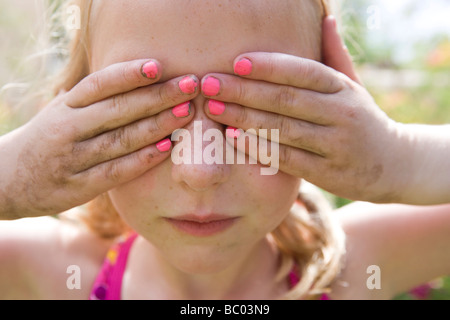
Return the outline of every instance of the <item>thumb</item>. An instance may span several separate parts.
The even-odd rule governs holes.
[[[352,59],[347,49],[344,45],[338,32],[337,25],[335,17],[330,15],[324,19],[322,29],[322,51],[323,63],[328,66],[346,75],[354,81],[362,85],[362,82],[355,70]]]

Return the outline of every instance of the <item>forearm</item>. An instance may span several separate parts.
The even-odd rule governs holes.
[[[421,125],[409,124],[403,126],[406,139],[406,144],[408,152],[405,156],[405,167],[410,171],[408,180],[402,193],[402,203],[421,205],[426,205],[450,203],[450,125]]]

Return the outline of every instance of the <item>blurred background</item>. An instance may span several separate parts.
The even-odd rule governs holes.
[[[358,68],[362,80],[381,108],[394,120],[405,123],[450,124],[450,0],[423,1],[419,0],[340,0],[341,32]],[[36,111],[35,106],[20,103],[22,97],[30,90],[27,83],[52,69],[57,69],[59,60],[54,58],[54,63],[47,64],[44,71],[39,57],[46,54],[49,43],[39,35],[47,29],[43,4],[56,1],[34,0],[0,0],[0,135],[4,134],[26,122]],[[439,279],[398,297],[397,299],[427,299],[450,300],[450,278]],[[329,196],[337,207],[347,204],[350,200]],[[51,38],[57,38],[59,34],[50,34]]]

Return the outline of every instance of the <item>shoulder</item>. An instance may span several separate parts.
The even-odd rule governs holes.
[[[86,299],[89,295],[89,290],[100,268],[105,255],[111,243],[101,239],[75,222],[64,218],[60,219],[46,217],[44,218],[34,218],[0,222],[0,298],[7,299]],[[74,266],[80,273],[81,290],[68,290],[67,281]]]
[[[334,284],[333,289],[337,298],[350,299],[391,299],[397,295],[436,278],[447,274],[450,269],[450,253],[447,248],[450,241],[450,205],[432,206],[414,206],[394,204],[385,204],[381,205],[362,202],[356,202],[333,212],[339,220],[346,235],[346,255],[344,259],[344,266],[341,274]]]
[[[332,213],[341,226],[345,234],[345,255],[342,260],[342,271],[332,284],[332,291],[330,298],[334,300],[362,300],[385,299],[390,299],[390,292],[387,290],[370,290],[367,285],[370,276],[371,266],[380,264],[376,256],[377,249],[375,249],[376,241],[373,241],[373,229],[379,227],[374,224],[374,216],[368,213],[380,210],[377,205],[363,202],[355,202],[342,208],[336,210]]]

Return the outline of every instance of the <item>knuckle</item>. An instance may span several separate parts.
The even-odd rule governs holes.
[[[347,118],[351,121],[356,121],[358,118],[358,110],[355,108],[351,106],[349,106],[349,107],[345,109],[345,114]]]
[[[70,147],[71,151],[70,154],[72,154],[76,159],[80,159],[81,158],[85,155],[87,151],[87,147],[86,143],[82,142],[77,142],[79,143],[75,143]]]
[[[308,82],[312,88],[316,88],[322,92],[328,92],[330,91],[334,93],[336,91],[336,78],[329,75],[325,75],[322,69],[318,67],[316,63],[312,63],[302,58],[299,67],[299,74],[301,74],[304,79],[308,79]]]
[[[349,90],[347,89],[352,90],[356,89],[355,81],[354,83],[346,74],[345,76],[345,74],[336,72],[337,74],[336,78],[339,80],[340,88],[340,90],[338,91]]]
[[[333,69],[331,75],[324,77],[321,81],[325,82],[325,88],[327,88],[329,93],[335,94],[343,91],[350,90],[348,89],[353,90],[354,86],[354,84],[352,84],[352,80],[346,75]]]
[[[126,63],[120,68],[119,72],[119,76],[125,83],[136,82],[136,79],[139,79],[137,70],[134,65],[135,64]]]
[[[113,131],[109,139],[111,139],[107,142],[109,145],[113,145],[117,144],[122,148],[128,150],[131,146],[131,141],[129,133],[127,129],[123,127]]]
[[[102,90],[103,87],[100,73],[97,72],[97,73],[90,74],[92,75],[88,78],[87,85],[86,83],[87,87],[88,95],[95,97],[101,94]]]
[[[277,91],[274,97],[273,105],[275,109],[279,112],[283,110],[285,111],[288,110],[292,109],[296,102],[296,96],[295,89],[289,86],[281,86]]]
[[[57,143],[63,140],[67,140],[71,141],[79,136],[80,132],[79,128],[74,124],[72,120],[66,117],[57,117],[49,126],[43,129],[43,131],[46,135],[46,137],[53,141]]]
[[[126,114],[126,107],[127,103],[126,99],[126,95],[122,94],[118,94],[120,95],[116,95],[111,98],[111,105],[109,109],[113,115],[117,115]]]
[[[131,147],[131,141],[128,134],[126,129],[122,127],[115,130],[109,133],[102,138],[95,149],[97,154],[103,154],[103,155],[111,153],[111,149],[120,148],[127,150]]]
[[[161,107],[173,106],[185,101],[185,96],[181,93],[178,82],[175,80],[169,82],[158,85],[156,92],[156,97],[157,103],[155,104]]]
[[[248,90],[246,90],[244,83],[241,81],[239,81],[236,87],[236,100],[240,102],[246,102],[247,100]]]
[[[150,129],[150,133],[153,135],[157,134],[158,133],[160,134],[166,130],[163,129],[165,129],[163,124],[160,118],[161,117],[155,116],[157,117],[153,117],[152,125]]]
[[[317,71],[312,64],[308,63],[305,63],[305,62],[302,58],[302,62],[299,66],[300,72],[305,79],[310,79],[314,81],[313,85],[315,86],[313,87],[317,87],[320,78],[322,77],[317,77],[316,75]]]
[[[294,145],[300,148],[305,148],[306,145],[310,145],[311,143],[310,138],[305,133],[303,129],[302,131],[301,125],[297,125],[296,128],[297,126],[296,132],[291,134],[291,140],[293,144]]]
[[[345,97],[342,97],[342,102],[338,108],[344,124],[351,125],[354,123],[356,124],[360,116],[360,113],[363,109],[359,107],[358,102],[352,99],[346,99],[345,101]]]
[[[288,166],[291,164],[292,158],[293,156],[292,152],[292,148],[287,146],[280,146],[280,162]]]
[[[54,169],[50,171],[48,177],[51,182],[56,185],[61,186],[66,186],[70,184],[71,178],[75,172],[73,162],[71,157],[60,155],[62,156],[57,156],[53,159],[48,159],[47,165]]]
[[[285,137],[289,137],[292,135],[291,130],[292,128],[291,121],[289,121],[287,117],[279,115],[278,114],[276,121],[276,129],[280,130],[280,138]]]
[[[157,98],[160,105],[173,104],[174,104],[174,100],[171,94],[170,95],[170,90],[168,84],[167,84],[159,86],[157,92]]]
[[[278,61],[276,58],[272,57],[271,57],[267,59],[267,72],[269,77],[271,78],[277,74],[277,71]]]
[[[107,164],[104,169],[104,178],[108,181],[115,182],[119,182],[122,175],[122,173],[119,164],[115,161],[112,162]]]
[[[162,135],[166,131],[164,127],[164,123],[160,118],[159,116],[153,116],[147,125],[146,132],[150,137],[148,138],[158,137]]]
[[[249,120],[249,113],[247,108],[246,107],[242,107],[239,112],[237,116],[236,121],[239,124],[247,124]]]

